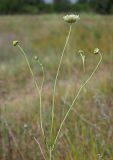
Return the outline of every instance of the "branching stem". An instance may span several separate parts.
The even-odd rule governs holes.
[[[40,89],[35,79],[35,77],[31,67],[29,61],[25,52],[21,46],[19,45],[17,45],[25,59],[31,74],[35,85],[38,93],[39,95],[39,99],[40,103],[39,101],[40,105],[40,125],[42,132],[42,133],[44,137],[45,140],[44,128],[43,128],[42,113],[42,89],[44,81],[44,70],[42,65],[38,59],[38,62],[42,69],[43,73],[43,80],[41,86],[41,87]]]
[[[98,68],[102,60],[102,56],[101,53],[99,53],[100,57],[100,59],[98,63],[93,71],[87,80],[83,83],[79,89],[77,94],[71,104],[69,108],[62,121],[58,131],[55,139],[53,145],[52,150],[53,150],[55,146],[58,139],[60,133],[65,121],[66,121],[67,118],[75,103],[79,95],[84,87],[90,80],[91,79]]]

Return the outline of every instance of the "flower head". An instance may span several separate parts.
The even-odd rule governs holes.
[[[16,40],[13,41],[13,46],[19,45],[17,44],[20,43]]]
[[[66,21],[68,23],[74,23],[80,19],[79,15],[71,14],[72,15],[67,15],[63,17],[64,21]]]
[[[94,50],[94,54],[98,54],[100,50],[98,49],[100,48],[95,48]]]

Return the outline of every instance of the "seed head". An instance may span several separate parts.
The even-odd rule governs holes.
[[[94,50],[94,54],[98,54],[100,52],[99,48],[95,48]]]
[[[67,15],[63,17],[64,21],[68,23],[73,23],[77,22],[80,18],[79,15],[71,14],[72,15]]]
[[[13,46],[17,46],[19,42],[16,40],[13,41]]]

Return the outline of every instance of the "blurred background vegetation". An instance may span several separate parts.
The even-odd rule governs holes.
[[[69,27],[62,19],[63,14],[46,14],[42,15],[13,15],[0,16],[0,95],[0,107],[1,111],[0,120],[0,160],[23,160],[17,147],[19,147],[25,158],[25,160],[42,160],[38,146],[32,137],[37,137],[41,144],[44,152],[47,149],[44,147],[39,125],[39,98],[36,93],[31,76],[25,61],[17,48],[12,46],[12,42],[14,39],[18,39],[21,45],[27,53],[31,66],[35,74],[35,76],[39,84],[41,83],[43,74],[40,67],[34,60],[35,54],[41,61],[45,70],[45,81],[43,91],[43,117],[46,134],[49,138],[50,121],[51,115],[51,108],[53,89],[54,79],[64,43]],[[71,37],[64,56],[62,68],[59,77],[57,85],[57,90],[55,100],[55,110],[54,135],[58,131],[59,125],[69,106],[62,103],[65,98],[67,102],[71,103],[80,86],[89,76],[96,65],[99,59],[98,55],[96,56],[92,54],[95,47],[99,47],[103,56],[103,62],[93,78],[83,91],[79,97],[73,111],[71,113],[64,126],[57,145],[53,154],[53,160],[100,160],[100,156],[104,160],[113,160],[113,35],[113,16],[105,16],[89,14],[80,14],[81,19],[77,24],[73,25]],[[81,57],[78,53],[79,48],[80,49],[84,50],[86,54],[86,73],[83,72]],[[15,144],[15,140],[18,146]]]
[[[17,39],[26,52],[37,81],[41,84],[43,74],[39,65],[34,60],[34,56],[37,56],[41,61],[45,70],[45,80],[42,99],[43,101],[43,112],[44,128],[46,132],[46,136],[49,137],[52,97],[54,80],[62,50],[69,27],[70,26],[63,21],[62,17],[69,12],[74,13],[76,12],[80,14],[80,20],[77,24],[73,25],[72,32],[64,57],[62,66],[57,85],[57,90],[55,100],[55,110],[54,135],[56,135],[61,121],[68,109],[68,105],[64,103],[63,99],[70,103],[71,103],[80,86],[89,76],[99,60],[93,53],[94,48],[98,47],[102,53],[103,57],[103,62],[93,78],[85,88],[79,97],[74,107],[74,108],[66,122],[61,133],[60,138],[53,154],[53,160],[113,160],[113,15],[107,15],[113,13],[113,0],[81,0],[71,3],[67,0],[54,0],[53,3],[45,2],[41,0],[0,0],[0,83],[0,160],[42,160],[39,149],[33,138],[35,136],[40,142],[45,153],[47,150],[43,144],[43,140],[40,132],[39,119],[39,98],[36,93],[30,73],[25,61],[16,47],[13,48],[12,41]],[[84,50],[86,55],[86,61],[85,66],[86,70],[85,74],[83,71],[81,58],[77,51],[80,49]],[[85,14],[79,12],[86,12]]]
[[[67,0],[51,0],[51,3],[50,0],[1,0],[0,3],[0,13],[3,14],[9,14],[22,13],[30,14],[45,13],[62,12],[73,11],[90,12],[94,12],[104,14],[112,14],[113,12],[113,1],[111,0],[76,0],[72,2],[73,1]]]

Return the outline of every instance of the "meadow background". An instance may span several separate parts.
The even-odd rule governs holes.
[[[26,52],[38,83],[41,84],[43,74],[40,67],[34,59],[34,56],[37,56],[43,64],[45,71],[45,81],[43,91],[43,111],[44,127],[46,131],[46,135],[49,135],[51,112],[50,114],[51,109],[53,89],[54,80],[56,73],[62,49],[70,26],[64,22],[62,18],[66,13],[53,13],[51,14],[29,15],[8,15],[0,16],[0,160],[39,160],[43,159],[40,153],[38,146],[34,140],[33,136],[37,137],[41,144],[44,152],[46,153],[46,149],[43,143],[39,125],[39,99],[28,68],[25,61],[17,48],[12,45],[13,40],[17,39]],[[80,13],[80,21],[72,26],[72,31],[68,46],[67,46],[57,85],[57,90],[55,104],[55,112],[54,135],[58,129],[61,121],[68,109],[68,104],[64,104],[64,98],[69,104],[72,101],[80,86],[88,77],[98,62],[99,58],[98,55],[94,55],[93,52],[94,48],[98,47],[103,55],[103,60],[99,69],[80,95],[62,130],[56,147],[53,154],[53,160],[113,160],[113,70],[113,15],[102,15],[91,13]],[[79,48],[86,52],[86,73],[83,72],[81,57],[78,53]]]

